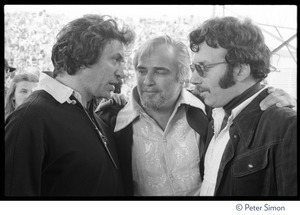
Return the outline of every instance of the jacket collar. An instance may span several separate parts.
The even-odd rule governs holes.
[[[52,72],[42,72],[40,75],[40,79],[38,85],[35,89],[36,90],[44,90],[50,94],[51,96],[61,104],[65,102],[71,103],[70,96],[73,94],[78,101],[82,103],[81,100],[81,95],[77,92],[71,88],[61,83],[54,78]]]
[[[233,122],[238,132],[240,137],[244,143],[247,148],[248,148],[255,131],[256,128],[260,118],[263,112],[260,108],[259,104],[268,94],[267,89],[265,89],[255,98],[254,98],[252,102],[242,110],[240,114],[234,119],[233,118]]]
[[[145,112],[142,108],[138,103],[138,96],[137,87],[135,87],[132,91],[131,95],[128,102],[120,112],[118,113],[116,121],[116,125],[114,131],[116,132],[121,130],[127,126],[131,123],[138,117],[139,117],[141,112]],[[191,93],[185,89],[182,89],[180,96],[175,106],[175,108],[177,108],[181,105],[188,105],[200,109],[205,113],[205,105],[196,97]]]
[[[215,191],[215,196],[218,190],[225,170],[224,170],[227,164],[234,156],[235,152],[236,144],[244,144],[245,148],[248,148],[251,141],[260,118],[263,112],[260,108],[259,104],[268,94],[266,89],[264,89],[236,116],[237,117],[233,119],[233,123],[235,128],[239,134],[240,142],[232,141],[231,144],[227,144],[224,154],[221,161],[218,173]],[[234,135],[235,130],[230,127],[230,136]]]

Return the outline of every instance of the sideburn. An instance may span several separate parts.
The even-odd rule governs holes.
[[[222,89],[226,89],[236,84],[236,81],[234,80],[233,71],[234,66],[233,68],[233,66],[229,64],[227,68],[226,73],[222,76],[224,77],[221,77],[219,81],[219,85]]]

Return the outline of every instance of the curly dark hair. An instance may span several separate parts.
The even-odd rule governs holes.
[[[119,29],[117,22],[108,15],[103,16],[90,14],[74,20],[64,26],[57,36],[57,41],[52,50],[52,57],[51,57],[54,67],[54,78],[59,72],[66,71],[70,75],[74,75],[81,66],[87,66],[95,64],[101,56],[104,48],[107,43],[112,40],[118,40],[126,46],[127,46],[134,40],[135,34],[126,25],[121,29]]]
[[[190,47],[193,52],[199,52],[199,45],[205,41],[207,45],[213,48],[221,47],[228,50],[225,59],[231,68],[232,66],[238,64],[249,64],[251,69],[251,74],[256,81],[260,81],[267,77],[267,76],[270,71],[270,63],[271,53],[268,47],[266,46],[262,32],[259,27],[253,24],[250,19],[246,18],[243,22],[234,17],[228,17],[218,18],[219,17],[206,20],[201,26],[194,30],[189,35]]]

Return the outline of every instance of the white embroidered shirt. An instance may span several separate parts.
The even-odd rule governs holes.
[[[205,113],[204,105],[201,101],[185,90],[183,90],[164,131],[156,123],[139,105],[136,100],[132,95],[128,103],[119,113],[117,117],[117,121],[115,131],[120,130],[132,122],[133,132],[132,164],[134,187],[134,195],[139,196],[188,196],[199,195],[200,187],[201,183],[199,167],[199,149],[198,147],[200,135],[193,130],[188,124],[186,117],[186,112],[185,107],[181,104],[187,104],[202,109]]]

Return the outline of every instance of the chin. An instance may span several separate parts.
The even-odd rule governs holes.
[[[209,106],[215,108],[216,106],[217,105],[213,102],[207,99],[204,99],[204,103]]]
[[[103,98],[110,98],[111,96],[111,91],[107,91],[109,92],[101,93],[102,94],[98,97]]]
[[[161,107],[163,103],[162,101],[156,101],[148,99],[146,100],[142,100],[141,102],[144,107],[154,110],[159,110]]]

